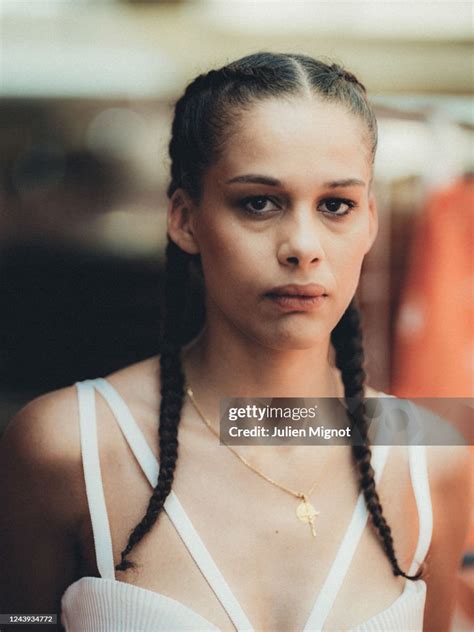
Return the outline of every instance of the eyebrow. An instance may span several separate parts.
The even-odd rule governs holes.
[[[270,186],[281,186],[281,182],[277,179],[263,175],[253,174],[248,174],[239,176],[226,180],[226,184],[237,183],[249,183],[262,184]],[[365,186],[365,182],[356,178],[348,178],[344,179],[324,182],[322,186],[329,188],[336,188],[354,186]]]

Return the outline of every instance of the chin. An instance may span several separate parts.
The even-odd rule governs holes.
[[[254,336],[254,339],[263,346],[278,351],[303,350],[308,350],[322,344],[326,344],[331,331],[324,329],[306,328],[296,324],[279,331],[270,332],[266,332],[262,335]]]

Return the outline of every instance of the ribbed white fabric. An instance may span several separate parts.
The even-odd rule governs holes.
[[[101,477],[97,436],[94,388],[98,390],[110,407],[134,455],[152,487],[156,484],[159,466],[141,431],[122,398],[106,380],[100,378],[77,383],[82,450],[87,497],[90,511],[98,567],[101,577],[83,577],[68,587],[63,596],[61,620],[67,632],[180,632],[185,630],[219,632],[215,626],[189,608],[175,600],[150,590],[115,580],[112,546]],[[164,507],[177,532],[238,631],[253,631],[251,624],[192,524],[175,494],[171,492],[166,501]],[[362,493],[360,494],[349,525],[330,570],[304,628],[304,632],[321,631],[349,567],[368,518]],[[422,632],[426,585],[421,579],[415,582],[407,580],[403,593],[391,606],[355,628],[350,632],[411,631]],[[415,572],[427,553],[431,539],[432,515],[425,450],[425,446],[409,446],[410,472],[419,515],[419,537],[410,573]],[[389,446],[374,445],[372,462],[377,483],[380,479],[389,453]]]

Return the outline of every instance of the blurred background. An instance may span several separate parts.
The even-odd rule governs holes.
[[[280,2],[224,0],[167,1],[3,0],[0,6],[0,292],[0,430],[21,405],[37,395],[83,379],[97,377],[158,352],[157,327],[166,225],[167,145],[174,102],[194,75],[258,50],[297,52],[332,58],[354,72],[367,87],[378,115],[380,140],[374,179],[381,223],[377,242],[364,264],[359,294],[364,320],[369,381],[373,387],[407,397],[473,397],[474,363],[472,234],[474,202],[472,8],[471,2]],[[469,615],[469,598],[457,623],[459,631]]]

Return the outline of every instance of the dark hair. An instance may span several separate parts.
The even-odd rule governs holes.
[[[328,64],[305,55],[291,54],[255,53],[220,68],[198,76],[187,87],[183,95],[176,103],[169,151],[171,159],[171,181],[168,188],[169,198],[177,188],[184,188],[195,200],[199,200],[203,173],[210,165],[215,164],[227,141],[241,112],[257,101],[273,97],[295,96],[310,93],[317,94],[319,98],[342,105],[365,121],[368,133],[368,148],[373,162],[377,144],[377,122],[365,95],[365,88],[354,75],[335,63]]]
[[[366,122],[370,155],[373,162],[377,141],[377,128],[375,116],[367,99],[365,89],[355,76],[336,63],[329,64],[304,55],[261,52],[250,55],[218,69],[200,75],[188,85],[183,95],[176,103],[169,150],[171,161],[171,182],[167,190],[170,198],[178,188],[183,188],[193,199],[200,200],[203,172],[218,159],[242,111],[261,99],[312,93],[327,101],[342,105]],[[161,371],[161,396],[159,434],[159,477],[143,520],[133,529],[116,570],[123,570],[136,565],[125,557],[150,529],[156,520],[171,489],[178,452],[178,429],[185,392],[185,379],[181,362],[181,348],[183,341],[182,315],[186,306],[186,292],[191,262],[196,258],[181,250],[168,236],[164,293],[164,312],[162,320],[160,365]],[[395,574],[414,580],[422,576],[421,568],[413,577],[405,574],[398,565],[390,528],[386,522],[375,486],[368,435],[368,423],[363,399],[365,377],[360,315],[353,299],[331,334],[337,368],[341,371],[348,417],[362,439],[362,445],[353,445],[352,452],[360,477],[360,484],[371,519]]]

